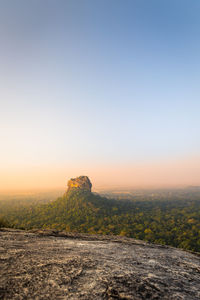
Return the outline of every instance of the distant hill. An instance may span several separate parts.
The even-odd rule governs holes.
[[[195,190],[200,191],[200,186],[189,186],[186,188],[193,190]]]

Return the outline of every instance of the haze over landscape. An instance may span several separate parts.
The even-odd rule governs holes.
[[[118,187],[158,187],[200,185],[200,138],[199,98],[200,92],[200,36],[199,1],[125,1],[59,1],[59,5],[56,1],[27,1],[0,1],[0,35],[1,39],[0,56],[0,137],[1,141],[0,154],[0,190],[64,188],[68,178],[86,174],[92,179],[94,189]]]
[[[200,116],[200,0],[170,0],[58,0],[1,0],[0,5],[0,299],[73,299],[98,300],[105,299],[166,300],[171,299],[200,300]]]

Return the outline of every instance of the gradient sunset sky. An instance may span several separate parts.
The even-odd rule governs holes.
[[[35,0],[0,0],[0,190],[7,189],[51,188],[64,187],[69,178],[88,174],[95,188],[102,187],[142,187],[200,185],[200,1],[170,0],[130,0],[71,0],[47,1]]]

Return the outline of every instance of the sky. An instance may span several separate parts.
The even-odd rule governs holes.
[[[0,0],[0,189],[45,188],[64,187],[69,178],[81,175],[88,175],[96,188],[101,187],[130,187],[200,185],[200,33],[200,0],[170,0],[166,1],[154,0],[61,0],[57,1],[49,0]]]

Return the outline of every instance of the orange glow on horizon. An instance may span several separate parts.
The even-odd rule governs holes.
[[[171,187],[193,185],[200,185],[200,158],[197,157],[192,159],[185,159],[173,161],[167,161],[163,162],[139,164],[139,163],[122,165],[118,164],[114,165],[113,164],[78,166],[39,166],[25,167],[20,170],[18,167],[2,170],[0,176],[1,185],[0,190],[17,190],[40,189],[53,189],[58,188],[65,189],[67,184],[68,179],[81,175],[88,175],[93,184],[93,190],[107,188],[134,188],[167,187]]]

